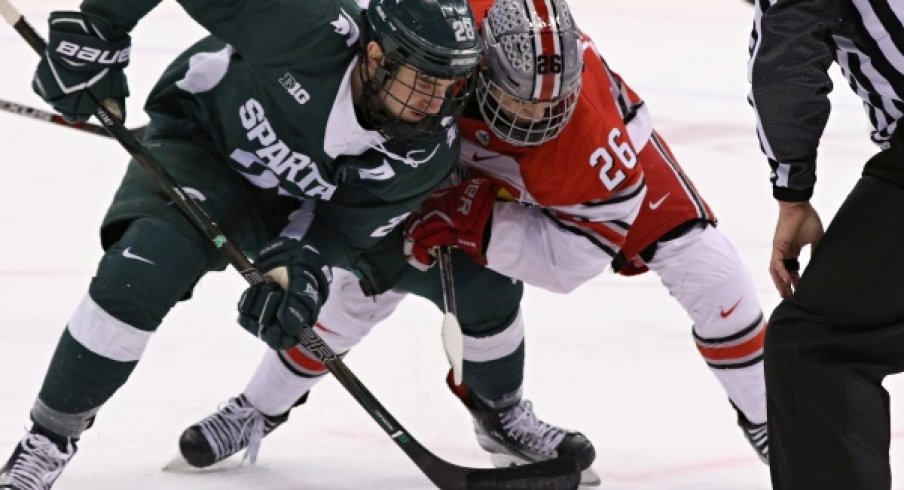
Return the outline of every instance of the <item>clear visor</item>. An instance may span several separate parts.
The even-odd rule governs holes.
[[[546,101],[535,101],[519,99],[507,93],[481,70],[478,76],[477,90],[478,104],[484,120],[499,138],[508,143],[519,146],[531,146],[540,145],[558,136],[569,121],[575,109],[581,87],[579,82],[573,90],[564,96]]]

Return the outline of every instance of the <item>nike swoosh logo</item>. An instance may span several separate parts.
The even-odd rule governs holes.
[[[720,315],[722,318],[726,318],[732,314],[740,303],[741,302],[743,298],[740,298],[732,307],[727,310],[721,310],[720,308]]]
[[[122,251],[122,256],[125,258],[136,260],[150,264],[155,266],[155,263],[145,258],[131,252],[130,249],[132,247],[128,247]]]
[[[649,202],[649,209],[654,211],[660,207],[665,200],[669,197],[670,193],[666,193],[666,194],[656,201],[653,201]]]
[[[206,196],[202,193],[196,189],[189,187],[181,187],[176,191],[181,193],[191,199],[198,202],[206,202]],[[167,205],[174,205],[174,202],[171,200],[167,202]]]
[[[501,155],[493,154],[487,155],[483,155],[476,153],[472,156],[472,161],[476,163],[479,162],[493,159],[498,157]]]
[[[366,180],[376,180],[380,181],[384,180],[388,180],[392,178],[396,175],[390,164],[384,159],[382,164],[378,167],[370,169],[360,169],[358,170],[360,178]]]

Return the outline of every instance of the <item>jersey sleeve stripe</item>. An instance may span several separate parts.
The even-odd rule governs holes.
[[[602,237],[597,233],[588,231],[577,225],[558,218],[554,213],[548,210],[543,210],[544,214],[548,217],[561,229],[577,235],[582,236],[600,249],[607,255],[612,257],[621,246],[614,244]]]

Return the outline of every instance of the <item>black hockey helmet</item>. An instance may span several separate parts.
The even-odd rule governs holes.
[[[429,136],[450,126],[463,107],[474,86],[473,79],[482,51],[483,44],[477,32],[474,18],[467,0],[370,0],[365,16],[368,33],[362,39],[364,47],[370,40],[379,43],[384,53],[384,64],[366,84],[365,95],[362,100],[365,117],[371,125],[393,138]],[[406,66],[425,76],[457,82],[445,93],[441,110],[416,123],[409,123],[386,111],[384,101],[390,85],[401,66]],[[406,101],[395,99],[407,106]]]
[[[429,75],[441,78],[453,78],[469,74],[477,68],[482,45],[468,2],[464,0],[371,0],[366,16],[373,39],[380,43],[385,54],[391,58],[395,58]]]

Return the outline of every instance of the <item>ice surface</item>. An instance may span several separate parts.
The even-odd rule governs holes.
[[[723,392],[697,353],[690,334],[690,321],[653,275],[631,278],[601,276],[566,297],[528,288],[524,307],[529,334],[526,391],[543,419],[583,431],[596,444],[598,469],[608,490],[760,490],[769,488],[767,471],[744,441]],[[263,347],[234,324],[234,303],[244,284],[236,272],[211,274],[199,284],[194,301],[177,306],[155,337],[131,380],[104,409],[56,488],[62,490],[428,489],[430,484],[339,385],[330,378],[317,387],[308,404],[264,442],[258,466],[226,471],[179,475],[159,471],[174,453],[181,430],[242,389]],[[646,99],[657,126],[714,210],[750,268],[767,313],[779,302],[766,271],[775,211],[767,180],[768,170],[755,139],[753,114],[745,101],[747,45],[753,10],[742,0],[705,0],[693,3],[664,0],[571,0],[577,22],[594,37],[609,63]],[[84,293],[100,254],[96,228],[124,170],[127,154],[112,140],[0,113],[3,177],[0,181],[0,371],[0,457],[5,458],[28,424],[27,416],[59,333]],[[346,359],[350,367],[416,438],[443,458],[460,464],[488,465],[471,434],[469,416],[447,392],[443,381],[447,366],[440,342],[441,314],[425,302],[413,298]],[[820,181],[813,201],[826,219],[833,214],[872,151],[860,102],[839,78],[833,113],[820,153]],[[133,94],[128,106],[130,127],[146,121],[140,105],[165,64],[203,32],[172,2],[165,2],[133,31],[134,53],[128,72]],[[45,107],[29,88],[36,57],[12,30],[0,27],[0,53],[6,62],[0,81],[0,98]],[[75,8],[77,2],[19,0],[17,5],[44,34],[49,11]],[[893,467],[901,471],[901,404],[893,396]],[[888,382],[893,392],[901,392],[900,379]]]

